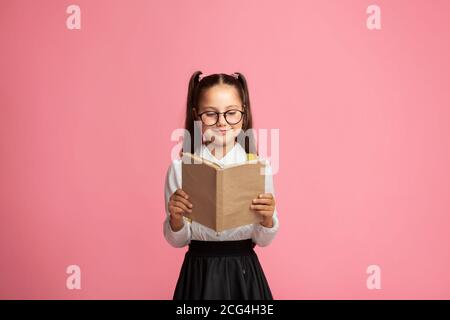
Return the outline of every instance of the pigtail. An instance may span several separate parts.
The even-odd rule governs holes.
[[[196,130],[194,123],[195,119],[194,118],[193,108],[196,104],[198,93],[198,88],[200,80],[201,71],[195,71],[192,75],[189,81],[186,108],[186,114],[185,127],[187,130],[184,136],[182,151],[187,152],[194,153],[195,151],[194,130]]]
[[[253,126],[253,122],[250,104],[250,100],[248,87],[246,79],[242,73],[234,72],[235,77],[239,83],[242,90],[242,98],[245,111],[244,119],[243,128],[242,128],[245,133],[248,129],[252,130]],[[245,141],[244,147],[247,153],[253,153],[258,154],[256,147],[254,136],[252,131],[246,133],[249,141]]]
[[[250,125],[249,127],[249,116],[251,116],[250,111],[249,113],[250,108],[250,104],[249,93],[248,89],[247,82],[243,74],[238,72],[235,72],[234,74],[240,85],[242,90],[243,102],[244,107],[246,111],[243,128],[245,130],[252,126]]]
[[[196,95],[196,89],[200,80],[200,75],[203,73],[200,71],[196,71],[191,77],[189,82],[188,89],[187,102],[187,106],[189,110],[186,111],[192,113],[192,108],[194,107]]]

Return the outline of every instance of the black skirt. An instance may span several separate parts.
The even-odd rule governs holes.
[[[255,245],[250,238],[245,240],[229,241],[207,241],[191,240],[188,251],[186,252],[179,276],[172,300],[236,300],[240,299],[245,300],[273,300],[272,294],[262,268],[254,249]]]

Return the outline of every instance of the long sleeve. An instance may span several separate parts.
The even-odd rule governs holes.
[[[170,214],[168,206],[169,199],[172,194],[179,188],[181,188],[181,160],[174,160],[171,165],[168,169],[166,176],[164,192],[165,200],[165,205],[166,217],[163,224],[163,231],[165,238],[171,246],[179,248],[188,245],[191,239],[191,233],[190,222],[185,218],[183,228],[178,231],[173,231],[170,225]]]
[[[258,223],[255,224],[253,233],[252,238],[257,245],[261,247],[267,246],[272,242],[276,235],[279,229],[279,221],[277,211],[275,206],[273,217],[273,226],[270,228],[265,227]],[[266,160],[265,179],[265,193],[272,193],[275,198],[275,193],[273,181],[272,169],[270,164],[268,160]]]

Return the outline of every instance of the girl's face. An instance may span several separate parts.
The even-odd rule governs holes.
[[[235,139],[242,129],[244,118],[243,114],[244,110],[241,99],[237,91],[233,86],[227,85],[216,85],[206,90],[201,97],[197,107],[193,108],[195,120],[202,120],[202,134],[205,141],[210,141],[217,147],[221,148],[234,145]],[[214,112],[219,112],[218,118]]]

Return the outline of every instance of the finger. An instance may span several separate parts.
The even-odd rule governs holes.
[[[187,212],[191,213],[192,211],[191,209],[187,207],[184,203],[177,201],[173,201],[172,204],[172,206],[177,207],[181,209],[185,212]]]
[[[174,201],[178,201],[184,203],[187,207],[192,208],[192,206],[193,206],[191,202],[183,197],[178,195],[175,195],[172,200]]]
[[[264,194],[260,194],[259,193],[258,198],[266,198],[273,199],[273,197],[272,193],[262,193]]]
[[[250,208],[254,210],[259,210],[268,211],[273,210],[273,207],[272,206],[264,205],[251,205]]]
[[[255,199],[251,202],[254,204],[261,204],[272,205],[273,201],[273,199]]]
[[[181,189],[177,189],[175,193],[176,194],[181,196],[187,199],[190,197],[185,193],[187,192],[185,192]]]
[[[273,215],[272,211],[256,211],[257,213],[258,214],[263,217],[268,217],[273,216]]]
[[[170,211],[171,215],[173,215],[178,217],[182,215],[183,211],[182,209],[175,206],[170,205],[169,208],[169,213]]]

